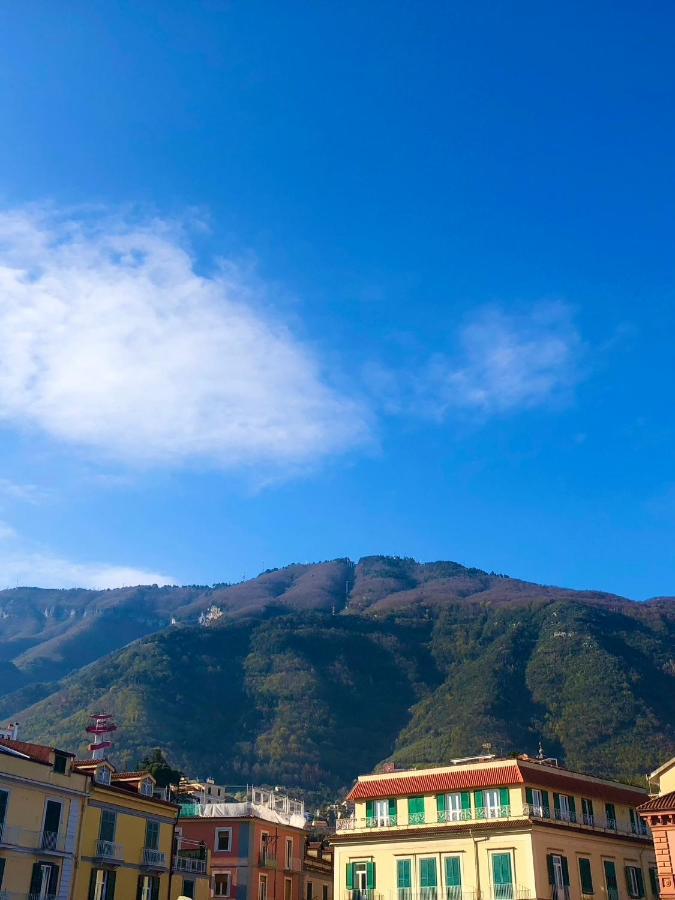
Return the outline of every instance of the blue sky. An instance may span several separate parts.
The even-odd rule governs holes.
[[[675,389],[673,210],[675,206],[674,11],[668,3],[265,2],[229,0],[52,4],[27,0],[0,10],[0,514],[0,584],[111,585],[140,580],[204,583],[239,579],[288,562],[382,553],[458,561],[540,582],[609,590],[638,598],[675,593]]]

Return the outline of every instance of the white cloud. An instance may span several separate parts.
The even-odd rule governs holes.
[[[36,505],[51,496],[51,491],[36,485],[17,482],[7,478],[0,477],[0,498],[6,498]]]
[[[163,221],[137,223],[89,216],[72,219],[30,209],[0,213],[0,422],[35,427],[54,438],[90,450],[97,456],[134,464],[182,464],[194,460],[227,467],[261,463],[288,466],[310,462],[365,442],[369,429],[362,406],[328,386],[315,355],[268,312],[262,312],[263,291],[232,264],[222,264],[214,276],[199,275],[178,229]]]
[[[428,364],[417,384],[416,404],[428,413],[442,417],[452,410],[469,410],[487,415],[513,412],[559,402],[567,397],[581,376],[580,366],[582,343],[568,305],[558,302],[537,304],[524,312],[509,312],[497,307],[482,308],[466,322],[459,335],[459,351],[454,357],[436,356]]]
[[[19,585],[58,588],[77,587],[99,589],[145,584],[176,584],[175,579],[165,574],[128,566],[97,563],[78,563],[60,557],[40,547],[36,547],[25,540],[6,522],[0,521],[0,589]]]

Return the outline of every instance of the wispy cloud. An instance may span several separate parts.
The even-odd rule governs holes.
[[[106,564],[97,562],[89,563],[74,562],[28,542],[7,522],[0,521],[0,589],[19,585],[56,588],[68,588],[75,587],[101,589],[144,584],[173,584],[176,580],[169,575],[131,566]]]
[[[52,495],[52,491],[34,484],[17,482],[7,478],[0,477],[0,498],[5,498],[21,502],[37,505],[44,501]]]
[[[442,419],[451,412],[467,411],[482,416],[513,413],[532,408],[558,404],[567,399],[582,376],[583,343],[574,321],[571,307],[561,302],[538,303],[523,311],[509,311],[497,306],[484,307],[475,312],[459,330],[456,352],[448,355],[436,355],[423,366],[414,382],[410,403],[421,413]]]
[[[179,465],[195,461],[228,468],[260,463],[283,467],[305,464],[367,441],[370,427],[361,405],[330,386],[315,354],[265,307],[265,291],[233,264],[222,262],[214,275],[198,274],[179,228],[162,220],[139,222],[92,216],[72,218],[26,209],[0,214],[0,421],[35,428],[57,440],[88,449],[94,456],[134,464]]]

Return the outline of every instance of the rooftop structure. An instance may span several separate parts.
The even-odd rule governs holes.
[[[255,817],[274,823],[288,825],[297,828],[305,828],[306,822],[304,802],[290,797],[281,791],[256,787],[252,785],[238,786],[220,786],[208,781],[203,782],[184,780],[179,787],[179,793],[181,797],[181,818],[234,818]]]

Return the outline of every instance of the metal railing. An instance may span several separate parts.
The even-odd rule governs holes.
[[[567,822],[572,825],[579,824],[599,830],[644,836],[648,836],[649,832],[645,824],[641,822],[635,827],[631,826],[626,828],[620,827],[615,817],[602,819],[594,815],[584,814],[580,817],[574,812],[567,812],[556,809],[551,810],[547,807],[525,804],[523,811],[524,815],[534,818]]]
[[[207,870],[207,863],[205,859],[201,859],[194,857],[181,855],[179,851],[174,859],[174,869],[179,872],[198,874],[204,874]]]
[[[492,885],[491,892],[492,896],[492,900],[530,900],[532,893],[530,889],[522,885],[506,884],[500,885]]]
[[[150,867],[164,867],[166,864],[166,852],[152,848],[144,848],[142,854],[142,865]]]
[[[472,820],[473,816],[473,811],[470,809],[446,809],[438,812],[438,821],[440,822],[447,823]]]
[[[46,831],[34,831],[13,826],[4,825],[0,833],[0,844],[12,845],[25,849],[38,850],[48,852],[66,852],[65,835],[56,832]]]
[[[97,840],[96,844],[95,855],[97,858],[108,859],[123,859],[124,851],[123,846],[114,842],[106,840]]]
[[[513,817],[512,808],[508,805],[493,807],[481,807],[472,809],[439,811],[434,820],[427,819],[424,813],[413,813],[407,821],[401,821],[398,816],[377,816],[364,819],[357,819],[353,817],[337,819],[336,824],[336,831],[358,830],[365,828],[384,828],[407,827],[416,825],[441,823],[448,824],[471,821],[483,821],[493,819],[503,819]]]
[[[375,890],[373,889],[355,889],[351,890],[347,890],[344,894],[343,900],[384,900],[383,895]]]
[[[259,865],[264,868],[273,869],[279,868],[279,864],[277,858],[272,853],[262,852],[259,855]]]
[[[370,828],[377,827],[395,827],[398,822],[398,815],[384,815],[380,816],[366,817],[366,827]]]
[[[443,887],[415,889],[411,888],[398,888],[395,894],[394,893],[390,900],[475,900],[476,894],[475,890],[466,890],[460,885]]]

